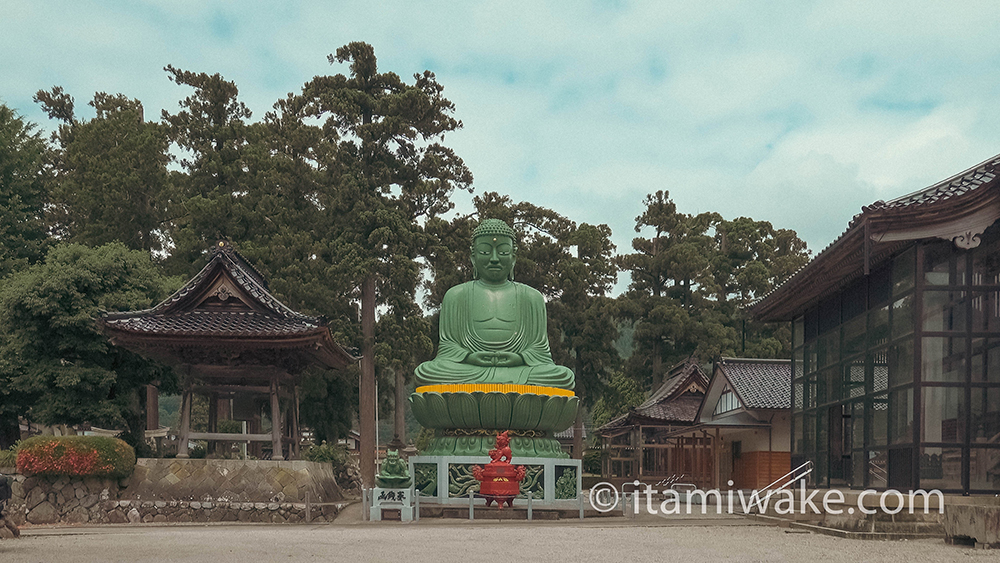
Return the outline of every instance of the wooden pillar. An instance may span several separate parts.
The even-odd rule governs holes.
[[[250,421],[248,421],[248,433],[253,434],[257,434],[262,433],[262,408],[255,408],[253,415]],[[263,446],[263,442],[256,441],[250,443],[248,446],[248,453],[258,459],[262,458]],[[256,400],[253,404],[257,407],[261,406]]]
[[[642,426],[640,424],[638,434],[638,450],[639,454],[638,459],[638,475],[640,480],[644,474],[644,454],[645,450],[644,445],[644,434]]]
[[[694,433],[692,437],[693,447],[697,453],[696,460],[695,472],[697,475],[697,482],[699,487],[704,487],[704,445],[702,440]]]
[[[158,388],[154,385],[146,385],[146,430],[157,430],[159,426],[158,395]]]
[[[191,406],[192,400],[192,392],[189,385],[185,387],[182,395],[181,406],[179,439],[177,457],[183,459],[189,457],[188,446],[188,439],[190,431]]]
[[[712,460],[711,453],[711,445],[710,438],[706,431],[702,430],[702,445],[703,473],[704,487],[708,489],[713,487],[713,482],[711,474],[711,464]]]
[[[214,392],[209,394],[208,413],[208,432],[213,433],[218,433],[218,394]],[[208,440],[207,453],[215,453],[217,444],[216,440]]]
[[[232,420],[232,398],[229,396],[222,398],[217,401],[217,420]]]
[[[291,423],[293,439],[292,444],[293,451],[291,457],[294,459],[301,459],[301,433],[299,423],[299,400],[298,387],[292,384],[292,406],[291,404],[292,418]]]
[[[720,433],[719,428],[716,428],[712,447],[714,468],[713,475],[713,488],[721,490],[723,485],[721,477],[721,460],[719,459],[721,450]]]
[[[279,402],[277,376],[272,376],[270,386],[270,399],[272,430],[272,460],[280,461],[284,459],[282,448],[281,425],[281,416]]]

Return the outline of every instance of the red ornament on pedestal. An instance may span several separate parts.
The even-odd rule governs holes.
[[[483,468],[477,465],[472,467],[474,478],[480,481],[480,492],[478,496],[486,499],[489,507],[495,500],[499,509],[506,502],[508,506],[512,506],[513,499],[519,494],[520,483],[525,476],[526,471],[524,466],[511,465],[512,453],[509,443],[508,430],[497,435],[496,448],[488,451],[492,461]]]

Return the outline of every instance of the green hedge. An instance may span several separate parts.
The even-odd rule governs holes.
[[[17,451],[15,447],[5,450],[0,450],[0,467],[16,467],[16,461]]]
[[[59,475],[122,478],[130,475],[136,463],[136,456],[133,448],[120,439],[100,436],[68,436],[64,437],[36,436],[23,441],[17,450],[17,470],[24,475]]]

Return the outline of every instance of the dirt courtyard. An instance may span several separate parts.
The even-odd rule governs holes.
[[[388,522],[365,523],[350,519],[322,525],[238,525],[110,526],[86,528],[62,527],[24,529],[22,539],[0,541],[0,561],[52,563],[67,562],[181,562],[244,563],[317,561],[442,563],[477,561],[601,562],[614,561],[716,561],[749,562],[760,561],[899,562],[1000,561],[1000,552],[947,545],[941,540],[891,541],[850,540],[809,533],[790,533],[787,529],[751,523],[740,518],[630,521],[604,518],[584,521],[535,522],[432,520],[410,523]]]

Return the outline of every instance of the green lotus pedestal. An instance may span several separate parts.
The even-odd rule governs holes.
[[[426,428],[434,429],[435,435],[430,446],[420,453],[426,456],[485,456],[494,447],[497,433],[508,431],[511,438],[510,446],[515,457],[567,458],[554,434],[570,427],[575,420],[580,400],[570,392],[552,388],[521,385],[464,386],[448,385],[422,387],[410,396],[411,409],[418,422]],[[519,391],[534,391],[538,392],[492,391],[458,391],[459,387],[515,388]],[[457,390],[432,390],[428,387],[453,388]]]

